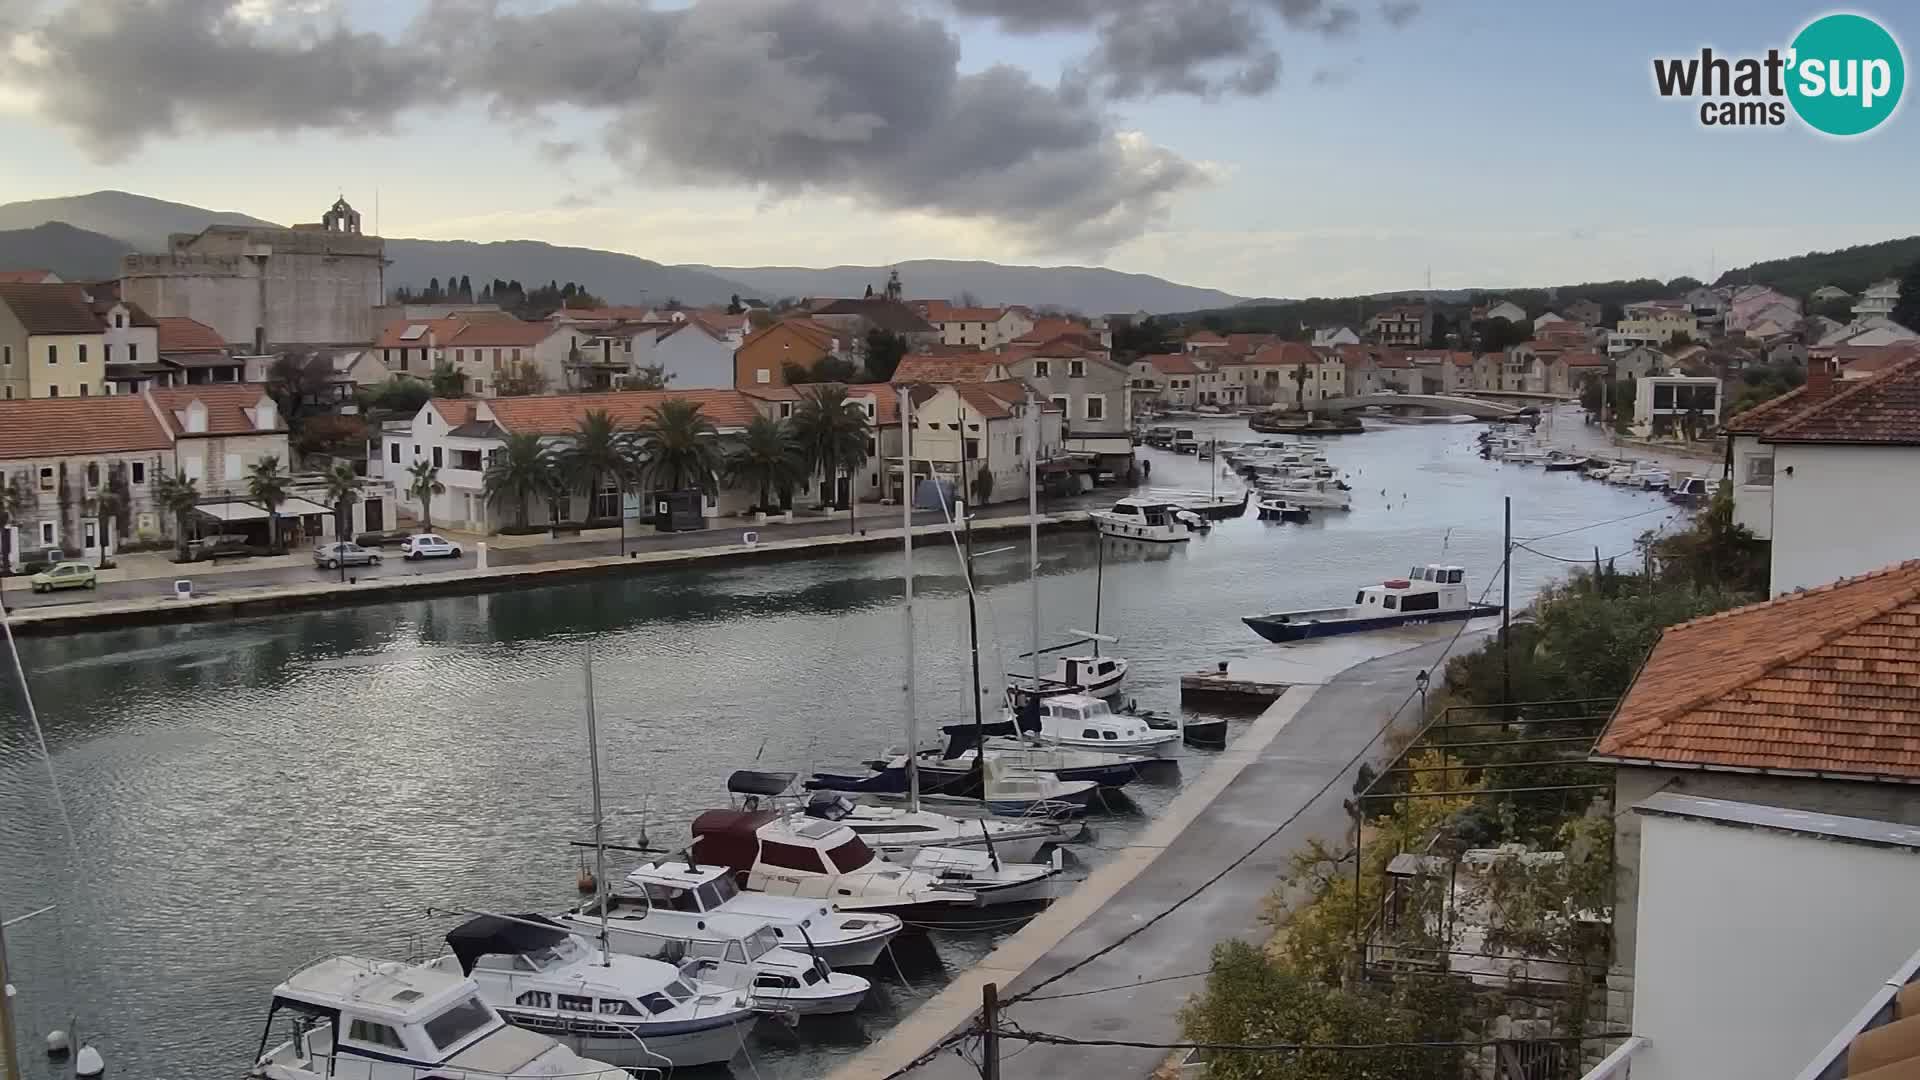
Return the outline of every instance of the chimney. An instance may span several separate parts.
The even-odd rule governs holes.
[[[1831,395],[1835,376],[1836,361],[1831,358],[1818,358],[1809,360],[1807,377],[1803,397],[1808,404],[1824,400]]]

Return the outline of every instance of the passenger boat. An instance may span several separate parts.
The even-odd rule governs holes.
[[[1263,496],[1257,504],[1257,512],[1260,519],[1304,523],[1310,521],[1310,510],[1306,507],[1290,503],[1276,496]]]
[[[673,961],[686,974],[749,994],[756,1008],[795,1015],[843,1013],[856,1007],[870,989],[867,979],[834,970],[820,956],[808,953],[804,939],[793,940],[776,931],[766,918],[739,914],[692,912],[653,905],[648,889],[630,892],[612,891],[603,900],[594,899],[560,916],[558,921],[574,933],[600,935],[603,921],[609,950],[616,954]]]
[[[1269,641],[1284,642],[1407,625],[1473,618],[1500,613],[1502,607],[1469,601],[1462,567],[1430,565],[1413,568],[1407,578],[1393,579],[1358,590],[1351,606],[1278,612],[1242,619],[1247,625]]]
[[[436,967],[337,955],[302,967],[275,988],[257,1056],[248,1076],[269,1080],[415,1080],[429,1076],[512,1080],[565,1076],[571,1080],[629,1080],[627,1072],[601,1060],[583,1057],[551,1037],[507,1023],[483,998],[473,979]],[[275,1025],[284,1015],[288,1023],[286,1040],[268,1049]]]
[[[513,1025],[554,1037],[580,1053],[631,1068],[668,1068],[727,1062],[741,1049],[747,1031],[757,1019],[750,996],[739,990],[704,983],[667,963],[631,955],[603,955],[566,929],[537,915],[478,915],[445,935],[451,953],[433,960],[429,967],[473,979],[483,1000]]]
[[[868,911],[853,913],[838,911],[831,903],[740,891],[732,873],[725,867],[701,864],[689,859],[676,862],[663,860],[641,864],[625,876],[625,889],[643,896],[653,908],[700,914],[715,914],[765,920],[780,943],[818,957],[837,970],[871,966],[904,925],[896,916]]]
[[[1262,498],[1277,498],[1292,504],[1309,508],[1346,511],[1351,509],[1351,495],[1332,482],[1322,479],[1295,478],[1259,484]]]
[[[1111,510],[1094,511],[1089,514],[1101,535],[1125,539],[1163,543],[1183,542],[1191,539],[1191,531],[1174,517],[1176,505],[1160,500],[1129,497],[1119,500]]]

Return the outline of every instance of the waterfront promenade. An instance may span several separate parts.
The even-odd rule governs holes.
[[[1263,903],[1285,872],[1289,856],[1314,837],[1336,841],[1351,831],[1343,804],[1359,761],[1387,757],[1383,726],[1411,729],[1418,721],[1417,673],[1480,645],[1488,630],[1476,622],[1447,649],[1459,625],[1415,628],[1278,650],[1260,661],[1297,681],[1134,844],[878,1042],[832,1074],[832,1080],[880,1080],[912,1062],[941,1040],[972,1023],[984,982],[998,982],[1003,1002],[1039,984],[1135,931],[1223,870],[1221,879],[1123,944],[1003,1010],[1003,1025],[1068,1037],[1166,1043],[1180,1039],[1178,1012],[1187,999],[1204,988],[1204,973],[1214,943],[1230,937],[1262,942],[1271,930],[1259,920]],[[1009,1039],[1001,1045],[1006,1075],[1088,1080],[1147,1077],[1168,1055],[1151,1049],[1031,1044]],[[944,1052],[911,1073],[928,1080],[968,1080],[976,1075],[971,1066]]]

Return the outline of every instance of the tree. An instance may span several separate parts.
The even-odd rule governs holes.
[[[249,497],[267,511],[269,523],[269,548],[275,550],[280,548],[278,530],[278,508],[289,499],[290,478],[282,471],[277,455],[265,455],[249,471],[247,481]]]
[[[181,472],[172,476],[162,475],[155,479],[155,493],[158,501],[174,517],[179,561],[186,561],[190,517],[199,502],[200,494],[195,481]]]
[[[120,496],[110,490],[102,489],[87,499],[87,510],[96,522],[96,536],[98,548],[98,568],[107,569],[111,535],[110,526],[113,516],[121,509],[122,503]]]
[[[437,479],[440,467],[423,458],[408,469],[409,482],[406,493],[422,506],[422,529],[429,531],[433,528],[432,517],[432,497],[446,492],[445,485]]]
[[[379,411],[412,417],[433,397],[430,383],[419,379],[395,374],[385,381],[374,386],[361,388],[356,391],[356,400],[363,412]]]
[[[10,574],[12,565],[11,534],[7,527],[17,524],[25,510],[31,503],[18,477],[10,477],[0,484],[0,578]]]
[[[1905,271],[1901,278],[1899,297],[1890,315],[1893,322],[1912,330],[1920,330],[1920,260],[1916,260]]]
[[[674,375],[665,369],[663,364],[641,365],[632,371],[624,381],[624,388],[632,390],[665,390]]]
[[[712,490],[723,465],[717,443],[717,431],[699,405],[682,398],[671,398],[652,407],[636,432],[637,440],[644,449],[644,462],[640,471],[648,484],[656,490]]]
[[[342,542],[351,538],[351,507],[363,486],[363,480],[354,470],[350,463],[342,461],[334,464],[325,475],[325,485],[328,496],[334,507],[336,519],[336,538]]]
[[[571,489],[581,491],[588,499],[588,519],[595,518],[595,504],[607,481],[611,481],[616,493],[623,496],[638,473],[639,455],[634,435],[625,429],[604,409],[588,410],[578,422],[559,458],[561,473]],[[614,516],[621,514],[621,506],[615,505]]]
[[[432,396],[438,398],[461,398],[467,396],[467,376],[447,361],[442,361],[435,366],[429,381]]]
[[[723,470],[729,483],[754,487],[759,493],[757,508],[764,513],[773,510],[772,492],[778,491],[784,500],[793,487],[804,480],[806,473],[805,457],[788,423],[763,416],[756,416],[746,428],[741,442],[726,459]]]
[[[1442,349],[1447,347],[1450,324],[1443,314],[1435,312],[1432,318],[1432,327],[1428,346],[1433,349]]]
[[[855,382],[860,370],[853,362],[837,356],[830,355],[820,358],[811,368],[790,361],[783,364],[783,375],[789,385],[800,385],[818,383],[834,383],[845,384]]]
[[[977,504],[984,505],[990,502],[995,486],[994,476],[990,468],[983,464],[976,473],[973,485],[973,498]]]
[[[865,463],[871,426],[864,408],[848,399],[845,386],[824,383],[805,392],[793,416],[793,427],[809,475],[819,474],[824,479],[822,506],[831,506],[837,502],[837,479],[842,469],[852,471]]]
[[[1305,386],[1308,379],[1308,365],[1302,363],[1295,365],[1293,376],[1296,387],[1296,399],[1295,404],[1298,409],[1306,410]]]
[[[865,369],[869,379],[875,382],[889,382],[908,349],[908,343],[905,337],[880,327],[872,327],[867,333],[865,340]]]
[[[308,417],[303,423],[294,445],[302,456],[320,453],[331,453],[350,447],[365,448],[369,430],[364,420],[358,416],[330,414],[319,414]]]
[[[556,493],[558,467],[556,451],[542,441],[541,436],[531,433],[516,433],[507,436],[502,447],[492,455],[483,477],[483,491],[490,505],[511,504],[515,509],[515,524],[524,530],[528,524],[528,500],[536,496],[552,497]]]
[[[1502,317],[1496,317],[1483,322],[1479,327],[1480,350],[1484,352],[1498,352],[1531,339],[1531,325],[1526,323],[1515,324]]]
[[[473,292],[470,280],[468,276],[463,274],[460,278],[459,285],[459,298],[462,303],[471,303],[473,300]]]
[[[297,436],[302,429],[305,417],[330,395],[334,376],[332,361],[329,357],[318,353],[286,352],[276,356],[268,369],[266,391],[287,423],[289,430]]]
[[[550,380],[544,371],[534,364],[523,361],[512,366],[494,379],[495,396],[505,397],[520,396],[535,396],[546,393],[549,388]]]

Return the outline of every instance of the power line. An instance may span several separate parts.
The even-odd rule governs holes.
[[[1616,518],[1601,521],[1539,536],[1518,538],[1515,544],[1535,542],[1558,537],[1656,514],[1673,512],[1670,508],[1665,506]]]
[[[1207,976],[1212,974],[1212,969],[1202,971],[1162,977],[1082,991],[1078,991],[1033,997],[1025,999],[1031,1001],[1048,1001],[1089,996],[1109,992],[1129,990],[1155,984]]]
[[[1358,1043],[1253,1043],[1155,1042],[1113,1039],[1080,1039],[1040,1031],[1004,1030],[999,1033],[1000,1038],[1069,1046],[1259,1053],[1346,1052],[1423,1049],[1445,1050],[1474,1049],[1500,1045],[1513,1040],[1447,1040]],[[1553,1036],[1525,1040],[1529,1042],[1571,1044],[1629,1038],[1632,1031],[1569,1036]]]

